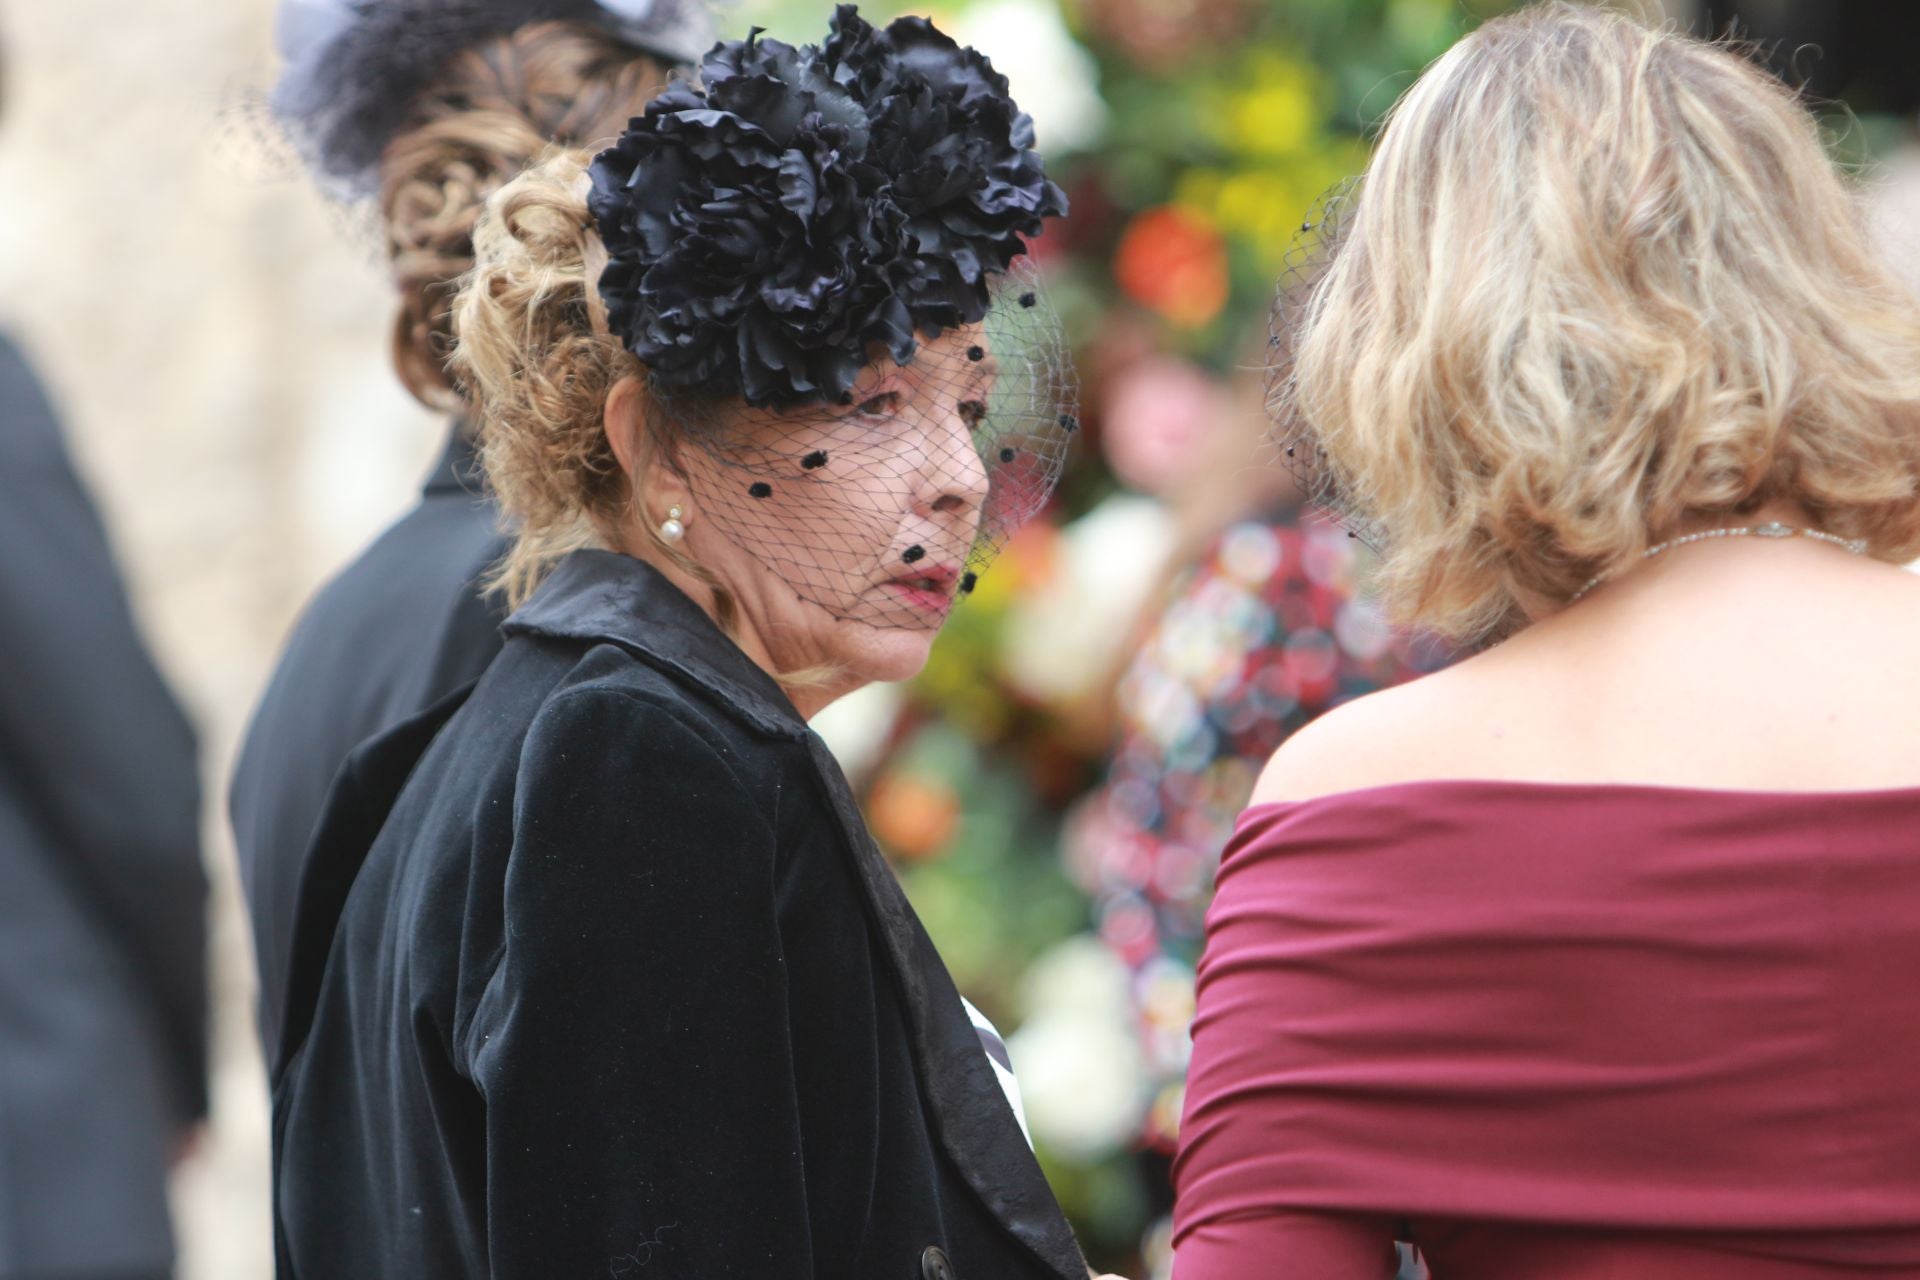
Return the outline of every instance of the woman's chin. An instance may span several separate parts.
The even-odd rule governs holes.
[[[905,681],[919,674],[926,664],[937,630],[886,627],[857,624],[857,634],[849,636],[843,661],[845,666],[864,683]]]

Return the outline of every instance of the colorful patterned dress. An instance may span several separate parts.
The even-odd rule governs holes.
[[[1193,1009],[1193,979],[1214,870],[1233,825],[1269,755],[1294,731],[1343,701],[1436,669],[1450,656],[1442,645],[1393,631],[1373,603],[1355,594],[1365,550],[1323,517],[1287,515],[1236,522],[1216,537],[1174,584],[1117,689],[1117,742],[1104,782],[1076,812],[1066,843],[1070,875],[1090,894],[1097,929],[1129,966],[1151,1098],[1142,1139],[1163,1154],[1173,1151],[1190,1048],[1187,1032]]]

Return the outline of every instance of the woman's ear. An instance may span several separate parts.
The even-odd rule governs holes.
[[[647,396],[640,378],[633,376],[620,378],[609,393],[603,411],[603,427],[616,460],[636,493],[639,491],[647,454],[646,441]]]
[[[650,403],[642,379],[630,375],[618,381],[608,395],[603,414],[603,426],[615,459],[627,478],[634,512],[641,521],[657,525],[668,518],[667,513],[678,506],[683,527],[691,515],[691,498],[683,478],[675,468],[657,454],[650,439],[647,418]]]

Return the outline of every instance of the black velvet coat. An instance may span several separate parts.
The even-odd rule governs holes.
[[[656,571],[623,555],[591,551],[572,554],[506,626],[507,645],[473,690],[357,750],[331,794],[302,887],[285,1030],[274,1075],[276,1245],[282,1280],[487,1277],[493,1280],[765,1280],[1085,1280],[1086,1266],[1009,1108],[947,974],[863,826],[840,770],[777,687]]]

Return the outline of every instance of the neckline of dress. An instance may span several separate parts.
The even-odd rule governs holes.
[[[1592,781],[1480,778],[1432,778],[1380,783],[1330,792],[1300,800],[1255,802],[1246,806],[1242,816],[1265,812],[1289,812],[1312,806],[1379,798],[1398,792],[1492,792],[1534,797],[1577,795],[1615,799],[1638,798],[1748,802],[1781,801],[1804,803],[1920,800],[1920,785],[1853,789],[1774,789],[1696,786],[1636,781]]]

